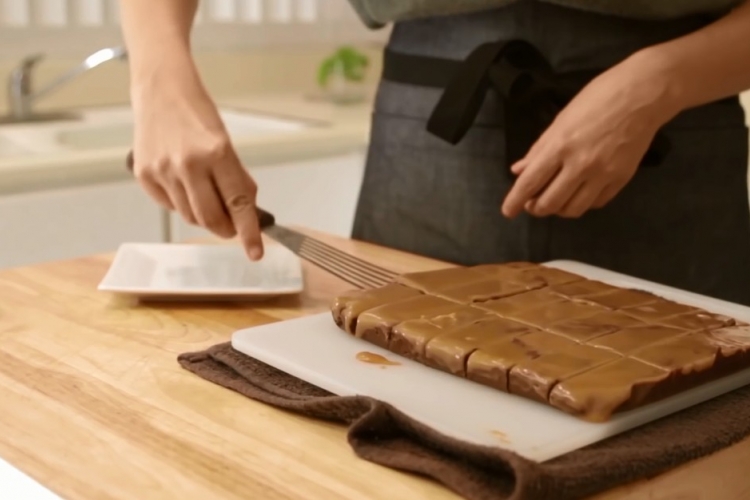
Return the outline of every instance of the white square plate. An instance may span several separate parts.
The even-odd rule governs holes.
[[[258,262],[249,261],[240,245],[209,244],[205,245],[189,244],[128,243],[121,245],[108,271],[98,287],[99,290],[154,299],[228,299],[263,299],[283,295],[297,294],[303,291],[304,286],[301,261],[293,252],[278,244],[266,244],[264,257]]]

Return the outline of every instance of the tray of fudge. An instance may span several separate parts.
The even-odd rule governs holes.
[[[336,326],[352,336],[395,355],[502,392],[535,401],[585,421],[603,423],[619,413],[647,405],[750,368],[750,327],[745,321],[657,295],[653,292],[606,283],[561,269],[540,264],[517,262],[504,264],[461,267],[399,275],[393,282],[379,288],[349,291],[337,297],[330,308]]]

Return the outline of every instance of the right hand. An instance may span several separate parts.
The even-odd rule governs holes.
[[[263,246],[255,208],[257,185],[240,162],[214,103],[200,85],[183,79],[177,85],[174,80],[165,85],[155,85],[132,99],[135,114],[134,157],[134,174],[145,191],[160,204],[169,210],[177,211],[186,222],[203,227],[223,238],[238,236],[249,258],[256,261],[263,256]]]

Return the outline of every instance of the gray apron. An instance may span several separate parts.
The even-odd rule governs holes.
[[[748,133],[739,99],[730,99],[682,112],[660,132],[668,138],[672,149],[659,167],[641,169],[623,191],[605,208],[590,212],[578,219],[519,217],[510,221],[501,215],[499,207],[512,185],[505,148],[505,133],[498,111],[498,99],[489,92],[468,132],[458,144],[451,144],[426,131],[426,123],[441,95],[440,89],[383,80],[379,86],[372,123],[371,141],[353,229],[353,238],[463,265],[520,260],[541,262],[558,259],[570,259],[703,294],[750,305],[750,214],[747,183]],[[641,48],[692,32],[713,20],[703,15],[667,21],[640,21],[611,17],[530,1],[487,12],[396,23],[387,49],[403,53],[463,60],[476,46],[489,41],[524,39],[543,54],[557,72],[610,67]]]

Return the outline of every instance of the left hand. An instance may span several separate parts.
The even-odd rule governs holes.
[[[525,156],[510,168],[518,177],[503,203],[502,211],[506,217],[515,217],[524,209],[532,215],[539,217],[553,215],[571,218],[579,217],[591,209],[601,208],[613,199],[632,178],[659,128],[677,113],[670,95],[671,89],[666,72],[660,70],[646,58],[634,56],[603,73],[588,84],[558,115]]]

